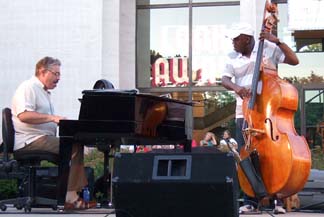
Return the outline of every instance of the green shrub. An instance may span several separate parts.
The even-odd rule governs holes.
[[[98,151],[97,149],[94,149],[89,152],[89,153],[85,155],[84,160],[84,165],[90,167],[94,169],[94,173],[95,179],[103,175],[104,167],[104,156],[103,152]]]
[[[315,169],[324,170],[324,155],[322,149],[319,147],[314,147],[316,148],[312,149],[312,168]]]
[[[94,149],[89,152],[89,153],[85,155],[84,159],[84,163],[85,165],[94,169],[94,174],[95,178],[97,178],[103,174],[104,168],[103,161],[104,163],[104,154],[96,149]],[[42,161],[41,164],[42,167],[49,167],[58,166],[48,161],[47,161]]]
[[[10,180],[2,179],[4,180],[0,180],[0,200],[11,198],[17,197],[16,196],[18,192],[17,183],[17,181],[15,180]]]

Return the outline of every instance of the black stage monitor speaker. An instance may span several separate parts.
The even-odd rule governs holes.
[[[114,164],[113,187],[113,201],[116,213],[116,217],[234,217],[238,216],[238,187],[235,162],[233,156],[225,153],[200,153],[154,153],[120,154],[116,155]]]

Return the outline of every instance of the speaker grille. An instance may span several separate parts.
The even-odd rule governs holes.
[[[235,162],[233,156],[222,153],[196,153],[170,154],[146,153],[144,154],[122,154],[115,160],[114,167],[113,188],[113,200],[116,211],[116,217],[195,217],[199,216],[210,217],[232,217],[238,216],[238,204],[237,200],[238,188]]]

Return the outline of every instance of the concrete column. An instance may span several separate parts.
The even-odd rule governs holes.
[[[123,89],[130,89],[135,88],[135,42],[136,8],[136,1],[132,0],[125,0],[121,1],[117,0],[103,0],[103,5],[102,46],[102,77],[112,82],[116,88]]]
[[[137,25],[137,31],[141,32],[141,37],[136,38],[137,47],[136,52],[136,56],[138,63],[142,63],[136,66],[138,79],[137,83],[138,87],[145,87],[149,88],[151,85],[150,77],[151,77],[150,69],[151,65],[150,60],[150,27],[151,29],[150,22],[150,10],[140,10],[139,12],[138,10]]]
[[[136,1],[132,0],[124,0],[120,2],[120,15],[119,20],[120,18],[119,39],[119,60],[120,66],[119,79],[120,83],[119,84],[121,89],[132,89],[136,87],[135,62],[136,57],[135,53],[136,35]]]
[[[119,54],[120,50],[119,44],[120,38],[119,31],[120,33],[120,12],[119,14],[120,8],[120,0],[102,0],[102,11],[103,9],[102,18],[102,73],[102,77],[112,82],[116,89],[120,87],[120,82],[119,78],[120,68]]]

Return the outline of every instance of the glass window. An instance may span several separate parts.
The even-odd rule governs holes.
[[[199,141],[203,139],[206,132],[210,131],[214,133],[218,143],[225,129],[229,129],[232,133],[232,136],[235,137],[235,124],[234,120],[235,112],[235,105],[236,105],[234,92],[230,91],[196,91],[192,93],[192,99],[194,102],[192,114],[193,120],[193,139],[197,145],[199,145]],[[188,92],[173,92],[168,94],[171,98],[183,101],[188,101]]]
[[[296,30],[315,30],[324,29],[324,1],[319,0],[315,0],[307,1],[307,3],[300,0],[289,0],[287,4],[288,8],[289,23],[288,24],[289,28]]]
[[[322,137],[324,134],[323,135],[324,129],[324,121],[323,117],[324,107],[324,94],[323,90],[306,90],[305,93],[305,109],[306,131],[306,137],[307,141],[311,148],[315,148],[315,146],[318,146],[323,147]],[[320,135],[321,139],[317,139]]]
[[[193,8],[193,34],[192,45],[193,53],[192,63],[193,75],[193,84],[196,86],[220,85],[221,74],[224,64],[225,59],[228,53],[233,50],[232,41],[228,38],[225,37],[226,33],[230,27],[232,23],[239,22],[239,6],[221,6],[217,7],[201,7]]]
[[[323,52],[323,47],[322,43],[323,39],[319,38],[317,39],[298,39],[296,43],[297,47],[297,52]]]
[[[193,3],[200,2],[233,2],[233,0],[192,0]]]
[[[293,30],[292,32],[289,28],[288,30],[288,17],[287,4],[278,4],[279,17],[278,30],[278,37],[283,41],[291,48],[295,51],[296,51],[296,47],[295,42],[293,36]]]
[[[188,74],[188,56],[189,44],[188,35],[189,29],[188,8],[175,8],[171,9],[138,10],[137,15],[137,88],[187,86],[189,81]]]
[[[297,83],[312,83],[311,79],[312,74],[320,77],[324,77],[324,61],[322,61],[324,58],[324,52],[306,52],[302,53],[297,53],[299,60],[299,64],[296,66],[291,66],[287,64],[279,64],[278,69],[280,77],[286,77],[293,81]],[[279,12],[279,17],[280,21],[278,24],[278,37],[282,40],[296,52],[297,50],[297,44],[300,49],[307,49],[307,47],[299,45],[300,41],[296,44],[294,36],[294,32],[288,29],[288,10],[287,4],[279,4],[278,8]],[[309,43],[310,39],[308,40],[304,39],[305,45]],[[316,41],[312,40],[314,43],[316,46]]]
[[[137,5],[143,5],[162,4],[166,4],[181,3],[189,3],[189,0],[138,0],[136,1]]]

